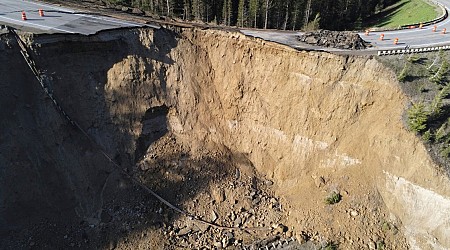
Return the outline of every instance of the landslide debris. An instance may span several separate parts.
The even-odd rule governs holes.
[[[293,237],[299,242],[312,241],[322,246],[338,244],[341,249],[358,249],[371,248],[408,249],[409,244],[445,244],[445,218],[427,225],[427,214],[447,216],[445,203],[437,212],[425,204],[430,193],[441,202],[449,194],[448,183],[436,173],[425,149],[402,125],[400,119],[406,100],[391,72],[372,58],[333,55],[328,53],[304,52],[246,37],[240,34],[213,30],[181,29],[177,31],[141,29],[106,31],[90,37],[71,35],[25,35],[37,68],[45,74],[51,92],[63,108],[122,168],[175,205],[204,219],[228,226],[255,226],[265,230],[228,232],[206,227],[175,213],[135,186],[114,169],[96,147],[68,123],[44,93],[24,62],[13,39],[7,35],[0,36],[1,90],[0,106],[6,110],[0,113],[0,163],[4,168],[0,179],[2,202],[0,207],[1,245],[11,249],[40,248],[127,249],[241,248],[245,246],[268,244]],[[327,204],[326,198],[333,193],[340,195],[339,203]],[[421,193],[394,188],[409,183]],[[406,209],[419,206],[420,217]],[[435,242],[421,241],[435,236]]]
[[[349,31],[339,31],[321,30],[316,31],[307,32],[298,37],[299,41],[304,42],[308,44],[326,47],[354,50],[359,50],[367,48],[368,44],[356,33]]]

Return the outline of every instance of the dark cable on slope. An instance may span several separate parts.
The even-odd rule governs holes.
[[[41,87],[49,98],[50,98],[55,106],[70,123],[75,127],[82,132],[85,137],[100,151],[105,158],[109,161],[124,175],[134,183],[149,193],[170,208],[177,212],[186,216],[191,219],[196,221],[218,229],[227,230],[250,230],[254,231],[259,230],[273,230],[269,227],[231,227],[218,225],[214,223],[209,222],[178,208],[163,198],[146,186],[138,179],[134,177],[122,169],[103,149],[97,142],[92,139],[89,135],[80,125],[70,118],[70,117],[61,107],[45,85],[42,77],[36,68],[35,64],[29,54],[27,50],[26,45],[19,36],[12,28],[8,27],[8,31],[13,34],[21,50],[21,54],[34,75],[40,84]]]

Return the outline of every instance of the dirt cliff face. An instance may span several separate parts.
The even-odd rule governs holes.
[[[318,230],[326,236],[342,238],[348,248],[367,245],[393,232],[384,232],[391,223],[405,231],[408,242],[412,248],[445,248],[449,246],[447,219],[450,189],[448,179],[432,162],[423,146],[413,133],[406,130],[402,121],[402,114],[408,101],[400,90],[393,74],[374,59],[336,56],[331,54],[299,52],[275,45],[248,39],[236,34],[219,34],[210,31],[184,32],[188,42],[195,44],[193,53],[202,61],[211,64],[209,73],[190,68],[184,70],[177,86],[184,82],[192,82],[188,86],[203,88],[195,106],[181,131],[214,141],[246,155],[258,171],[275,180],[278,194],[285,198],[290,207],[289,220],[297,232],[304,230]],[[343,194],[343,201],[336,206],[325,206],[323,201],[329,192],[337,191]],[[190,56],[188,50],[184,50],[173,56],[183,62]],[[363,232],[364,237],[353,236],[356,231]],[[168,82],[178,82],[176,78],[169,78]]]
[[[394,74],[372,58],[338,56],[326,53],[301,52],[234,33],[206,30],[183,30],[176,32],[165,30],[136,29],[106,32],[90,37],[60,35],[25,37],[36,56],[36,63],[48,79],[50,89],[61,105],[115,161],[130,172],[154,169],[158,160],[154,156],[169,133],[190,156],[199,156],[217,152],[228,163],[212,164],[211,183],[205,182],[205,186],[218,181],[222,166],[231,165],[247,176],[261,176],[274,182],[273,189],[284,207],[283,221],[295,236],[306,235],[316,241],[326,239],[335,241],[344,249],[358,249],[384,245],[388,248],[450,248],[449,238],[450,186],[448,178],[440,173],[415,135],[404,128],[402,115],[408,101],[399,89]],[[3,112],[0,155],[4,173],[0,176],[2,204],[0,219],[7,225],[18,225],[21,215],[11,216],[17,209],[25,216],[44,217],[32,211],[59,212],[70,218],[77,216],[94,225],[100,223],[105,200],[114,196],[114,188],[123,186],[112,167],[89,141],[78,134],[53,109],[51,101],[42,92],[24,62],[9,59],[21,57],[11,37],[4,36],[0,47],[3,77],[1,106],[10,112]],[[342,195],[342,201],[329,206],[324,200],[333,191]],[[11,74],[20,69],[24,74]]]

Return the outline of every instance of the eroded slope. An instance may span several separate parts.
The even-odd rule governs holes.
[[[450,189],[448,179],[437,171],[419,140],[402,125],[401,116],[407,100],[400,90],[392,73],[372,58],[346,57],[324,53],[302,52],[236,34],[209,30],[184,30],[178,31],[138,29],[106,32],[90,37],[60,35],[25,37],[35,54],[36,65],[46,74],[51,90],[62,106],[114,160],[131,173],[136,173],[172,200],[198,214],[211,217],[211,209],[216,211],[221,223],[236,224],[236,209],[244,225],[267,226],[280,219],[290,227],[285,236],[307,237],[317,241],[334,240],[344,249],[359,249],[383,244],[388,248],[404,249],[408,247],[433,248],[450,246],[448,223]],[[120,210],[107,210],[109,201],[123,199],[131,186],[120,180],[117,173],[92,145],[61,118],[28,71],[10,37],[2,37],[2,73],[5,77],[2,86],[2,107],[18,112],[3,112],[2,125],[2,187],[2,220],[13,218],[4,225],[16,225],[19,217],[9,217],[13,210],[38,202],[37,211],[57,211],[70,218],[77,218],[74,213],[92,225],[103,227],[113,226],[105,214],[118,215]],[[203,239],[190,232],[179,236],[181,241],[171,242],[171,228],[157,231],[168,223],[175,226],[174,233],[189,226],[178,225],[184,219],[171,215],[169,219],[134,232],[159,232],[151,235],[162,239],[148,244],[159,247],[163,241],[172,247],[181,243]],[[259,175],[274,182],[272,188],[280,199],[273,201],[271,191],[256,183]],[[220,233],[207,229],[211,238],[200,241],[210,246],[222,240]],[[324,201],[331,191],[341,193],[342,201],[328,206]],[[217,189],[225,188],[230,200],[217,201]],[[157,215],[160,206],[150,202],[145,204]],[[149,237],[133,237],[132,242],[145,242]],[[253,219],[244,218],[254,206]],[[24,215],[34,217],[29,209],[22,209]],[[130,220],[123,235],[130,235]],[[253,239],[233,235],[248,242]],[[19,69],[24,74],[9,74]],[[36,170],[37,174],[30,174],[29,168]],[[34,218],[46,217],[40,212]],[[31,188],[40,194],[28,193]],[[17,171],[19,165],[24,167],[22,172]],[[126,240],[117,246],[128,245]]]

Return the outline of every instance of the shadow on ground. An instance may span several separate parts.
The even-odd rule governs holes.
[[[136,165],[145,157],[147,148],[163,138],[171,138],[167,125],[167,115],[170,108],[165,99],[167,90],[166,75],[167,67],[176,63],[170,56],[170,51],[177,46],[177,33],[162,29],[149,33],[132,30],[107,31],[91,37],[80,37],[72,35],[37,36],[31,53],[37,67],[48,79],[48,88],[65,112],[87,132],[93,141],[70,124],[44,93],[21,56],[17,45],[11,36],[0,36],[0,61],[4,66],[0,70],[2,76],[0,105],[3,109],[0,126],[0,164],[2,168],[0,174],[0,243],[5,249],[42,248],[61,248],[76,247],[84,249],[100,249],[113,247],[119,241],[127,242],[127,237],[149,237],[146,229],[159,228],[169,224],[179,216],[170,211],[152,196],[130,182],[120,171],[139,177],[152,189],[175,204],[182,204],[207,187],[212,180],[218,180],[227,173],[226,163],[217,158],[207,156],[193,158],[172,138],[172,147],[162,152],[154,163],[147,166],[144,174]],[[155,231],[153,244],[157,245],[167,237]],[[145,34],[153,36],[149,45],[145,46],[140,41]],[[103,155],[102,151],[111,156],[121,169],[119,169]],[[141,131],[134,135],[135,124],[143,124]]]
[[[363,24],[364,27],[381,27],[389,25],[391,22],[392,16],[396,15],[400,10],[407,2],[402,2],[404,3],[398,4],[390,8],[387,8],[380,12],[374,15],[365,21]]]

